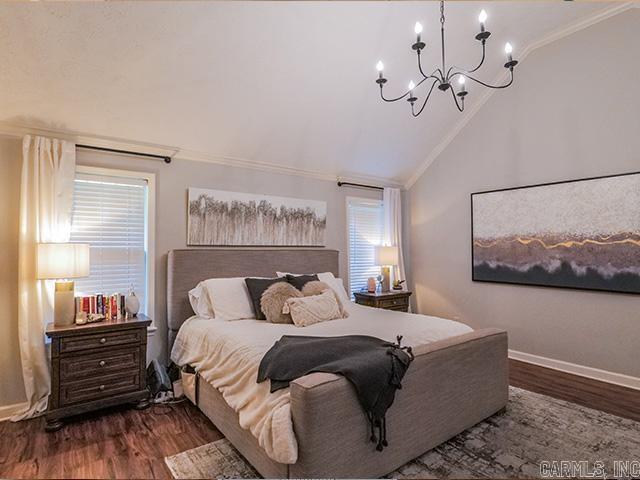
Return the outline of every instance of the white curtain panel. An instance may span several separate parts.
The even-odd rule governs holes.
[[[398,247],[399,257],[399,265],[394,267],[393,274],[394,279],[406,280],[403,251],[402,246],[402,218],[401,195],[400,189],[396,188],[389,188],[385,187],[383,191],[383,214],[384,228],[383,245]],[[406,289],[406,281],[403,285],[403,289]]]
[[[50,386],[49,364],[46,351],[44,329],[46,324],[53,320],[53,281],[36,280],[36,244],[43,242],[68,242],[71,228],[75,163],[75,143],[35,136],[25,136],[23,140],[23,153],[20,196],[19,271],[18,279],[19,301],[18,311],[19,339],[24,386],[28,407],[11,419],[16,421],[38,415],[46,410]]]

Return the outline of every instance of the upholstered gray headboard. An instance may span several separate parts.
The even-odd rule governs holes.
[[[186,249],[172,250],[168,252],[167,281],[167,312],[169,353],[172,347],[175,337],[183,322],[194,314],[188,299],[188,291],[196,286],[201,281],[209,278],[246,277],[252,276],[275,277],[276,271],[283,271],[295,273],[331,272],[339,276],[339,254],[338,250],[297,248],[211,248],[209,249]]]

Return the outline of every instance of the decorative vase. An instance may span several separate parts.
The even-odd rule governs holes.
[[[135,317],[139,311],[140,307],[140,303],[138,298],[132,290],[125,300],[125,311],[129,317]]]
[[[367,289],[369,293],[375,293],[377,285],[376,284],[376,279],[373,277],[369,277],[367,283]]]

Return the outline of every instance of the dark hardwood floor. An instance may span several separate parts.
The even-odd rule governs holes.
[[[143,411],[121,407],[86,415],[76,421],[72,421],[59,431],[52,433],[44,432],[44,417],[16,423],[6,421],[0,423],[0,478],[65,478],[172,479],[171,474],[164,462],[165,457],[220,439],[222,435],[204,415],[188,401],[171,405],[154,405]]]
[[[70,422],[62,429],[54,433],[44,433],[44,417],[16,423],[0,421],[0,478],[65,478],[172,479],[171,474],[164,462],[165,457],[220,439],[222,435],[204,415],[188,401],[171,405],[155,405],[144,411],[121,407],[94,413]],[[510,383],[515,386],[584,405],[640,421],[640,391],[601,382],[510,359]]]
[[[510,359],[509,364],[510,369],[509,376],[511,385],[542,394],[580,404],[589,407],[634,420],[640,421],[640,390],[633,389],[551,369],[516,360]]]

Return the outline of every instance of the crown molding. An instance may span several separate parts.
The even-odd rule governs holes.
[[[551,32],[524,47],[518,59],[521,62],[532,52],[542,47],[566,37],[619,14],[632,8],[640,8],[640,2],[625,2],[621,3],[614,3],[610,6]],[[494,94],[495,90],[488,89],[462,116],[441,142],[432,149],[423,162],[409,178],[404,185],[405,190],[410,189],[429,167],[457,136],[474,116]],[[501,74],[495,77],[493,84],[498,84],[503,82],[509,77],[506,68]]]
[[[71,131],[22,125],[5,122],[0,122],[0,135],[22,138],[26,135],[41,135],[71,141],[78,144],[85,144],[100,147],[142,152],[171,157],[175,160],[179,160],[203,162],[226,166],[256,170],[266,172],[310,178],[333,182],[342,181],[358,183],[371,183],[381,186],[395,187],[402,188],[402,183],[387,178],[346,172],[336,175],[323,172],[279,165],[226,155],[214,154],[168,146],[136,141],[128,139],[101,136]]]

